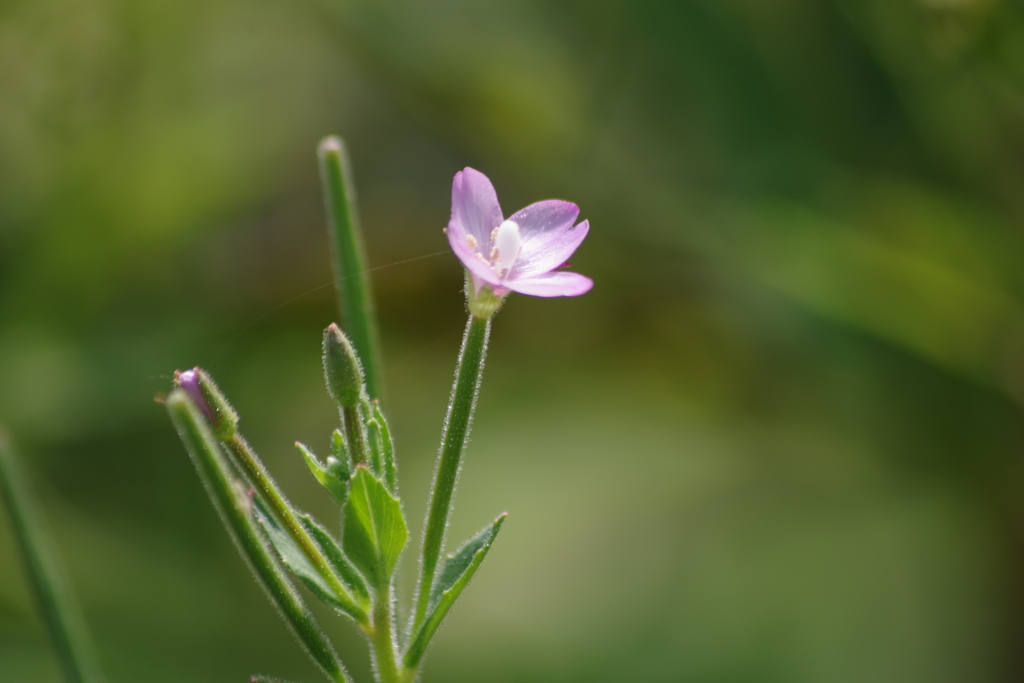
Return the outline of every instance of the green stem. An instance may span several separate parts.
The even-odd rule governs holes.
[[[172,420],[215,506],[230,534],[261,584],[312,659],[334,683],[353,683],[330,643],[274,558],[251,515],[251,502],[240,487],[217,440],[199,409],[179,388],[171,393],[166,402]]]
[[[340,406],[341,421],[346,437],[346,441],[353,466],[368,464],[369,450],[365,425],[358,406]]]
[[[320,142],[318,155],[333,255],[333,266],[343,326],[353,343],[363,365],[367,390],[370,398],[380,398],[378,338],[374,308],[367,272],[361,233],[358,222],[352,174],[345,146],[338,136],[329,136]]]
[[[49,536],[45,531],[27,481],[20,469],[14,450],[4,431],[0,428],[0,486],[22,555],[28,576],[33,587],[43,619],[51,636],[66,678],[70,683],[89,683],[101,680],[83,621],[62,573]]]
[[[371,634],[371,644],[379,683],[405,683],[404,669],[399,669],[394,626],[393,604],[394,604],[392,591],[390,585],[378,589],[375,593],[373,609],[373,622]]]
[[[347,587],[335,573],[327,559],[301,523],[290,504],[279,491],[262,462],[244,439],[236,434],[225,442],[241,468],[248,474],[297,544],[345,606],[347,612],[362,626],[368,625],[368,618],[364,609],[356,601]]]
[[[471,315],[465,333],[456,371],[456,375],[443,431],[423,537],[420,572],[414,616],[410,632],[415,634],[425,619],[431,591],[442,549],[455,486],[476,403],[483,369],[490,329],[490,318],[481,318]]]

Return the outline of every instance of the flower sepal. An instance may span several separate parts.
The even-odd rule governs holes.
[[[492,285],[480,282],[467,270],[466,275],[466,284],[465,288],[467,299],[467,306],[470,314],[477,318],[487,319],[494,315],[501,307],[510,290],[505,289],[499,294]]]

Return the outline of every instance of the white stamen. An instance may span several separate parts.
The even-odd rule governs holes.
[[[470,249],[474,251],[476,250],[478,245],[476,240],[474,236],[470,234],[466,234],[465,240]]]
[[[522,240],[518,224],[510,220],[506,220],[493,231],[492,236],[494,247],[491,254],[491,262],[500,275],[504,275],[512,266],[518,257],[522,246]]]

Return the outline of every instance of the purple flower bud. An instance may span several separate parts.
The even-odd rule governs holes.
[[[213,414],[211,409],[204,398],[199,383],[199,378],[197,369],[190,369],[182,372],[176,371],[175,376],[175,384],[183,389],[195,404],[201,409],[208,419],[213,419]]]
[[[202,411],[213,427],[218,439],[227,440],[234,436],[238,421],[238,416],[223,394],[205,371],[197,367],[183,372],[176,371],[174,381]]]

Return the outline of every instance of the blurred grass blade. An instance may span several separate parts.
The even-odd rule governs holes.
[[[42,520],[26,479],[21,470],[11,442],[5,431],[0,426],[0,492],[9,514],[30,582],[33,587],[43,619],[53,641],[66,679],[72,683],[97,683],[102,680],[81,615],[73,598],[67,581],[60,569],[58,557],[48,534],[44,531]]]
[[[371,398],[380,398],[378,341],[375,314],[355,200],[355,189],[347,152],[341,139],[330,135],[319,143],[318,153],[329,231],[332,247],[334,272],[344,330],[352,340],[364,368],[367,391]]]
[[[243,556],[281,614],[309,655],[330,679],[336,683],[352,683],[333,647],[275,560],[256,526],[251,514],[251,500],[240,491],[224,453],[199,409],[181,389],[175,389],[168,397],[166,403],[170,416],[217,511]]]
[[[413,634],[403,662],[406,669],[415,670],[421,661],[433,636],[463,590],[468,584],[483,561],[508,514],[503,512],[493,523],[467,542],[448,558],[438,577],[430,596],[430,610],[425,621],[417,633]]]

